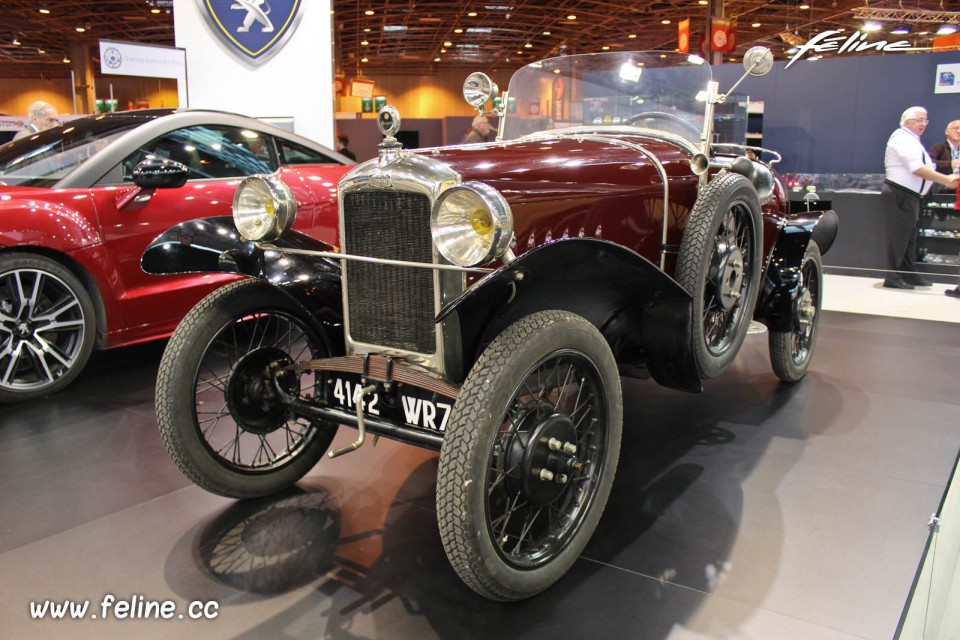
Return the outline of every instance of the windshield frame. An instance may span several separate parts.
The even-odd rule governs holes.
[[[510,140],[534,136],[538,137],[580,132],[645,133],[679,141],[689,149],[698,149],[711,137],[712,121],[710,97],[717,95],[709,63],[699,57],[670,51],[619,51],[561,56],[537,61],[519,69],[512,76],[499,108],[501,117],[498,140]]]

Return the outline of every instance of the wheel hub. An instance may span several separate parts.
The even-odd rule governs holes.
[[[584,466],[577,456],[576,431],[569,416],[553,412],[535,425],[524,425],[532,428],[520,430],[526,437],[514,438],[507,451],[507,469],[519,469],[519,483],[524,496],[534,505],[546,505],[560,497],[569,485],[573,475],[581,470]],[[525,421],[534,422],[536,418],[534,411]]]
[[[808,288],[803,288],[797,302],[798,306],[796,315],[799,325],[798,329],[805,334],[809,331],[813,323],[816,312],[816,307],[813,301],[813,296]]]
[[[31,321],[20,320],[16,322],[14,329],[14,333],[19,339],[24,340],[30,338],[33,334],[33,327]]]
[[[246,431],[263,435],[273,432],[288,421],[288,409],[274,387],[274,376],[285,393],[296,394],[298,387],[297,376],[278,371],[292,363],[286,352],[274,347],[264,347],[248,353],[239,360],[227,384],[225,395],[229,409],[239,425]]]
[[[724,311],[728,311],[736,305],[740,299],[744,278],[744,260],[742,251],[735,245],[731,245],[720,253],[720,258],[718,266],[717,281],[718,285],[717,300]]]

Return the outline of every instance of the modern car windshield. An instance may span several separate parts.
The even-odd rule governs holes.
[[[10,142],[0,147],[0,183],[8,185],[50,187],[113,140],[127,131],[144,123],[142,118],[91,117],[79,119]]]
[[[673,52],[615,52],[564,56],[536,62],[520,69],[511,78],[502,126],[505,140],[538,132],[569,127],[605,125],[632,125],[677,134],[694,143],[698,143],[703,128],[706,91],[712,76],[709,66],[701,57]]]

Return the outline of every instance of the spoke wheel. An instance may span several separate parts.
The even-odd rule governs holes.
[[[807,248],[801,268],[800,277],[792,302],[792,327],[790,331],[782,332],[770,332],[768,340],[772,367],[779,379],[785,382],[797,382],[805,376],[815,347],[822,304],[822,291],[823,277],[821,253],[817,244],[811,240]]]
[[[744,340],[759,292],[762,254],[762,222],[756,190],[747,178],[735,173],[727,172],[715,178],[699,196],[688,221],[681,245],[676,278],[693,296],[693,326],[694,352],[701,377],[707,378],[719,375],[731,364]]]
[[[158,421],[165,446],[182,471],[197,484],[219,495],[241,498],[265,496],[284,489],[299,480],[327,450],[337,427],[292,415],[283,397],[316,393],[320,381],[315,374],[297,375],[287,368],[292,364],[330,354],[321,334],[294,300],[270,285],[258,280],[244,280],[219,289],[202,300],[185,318],[169,342],[161,361],[156,393]]]
[[[0,401],[5,402],[28,400],[58,391],[73,381],[87,362],[94,346],[95,318],[90,296],[78,278],[61,264],[45,257],[26,254],[13,254],[0,257]]]
[[[438,474],[438,517],[443,544],[453,567],[468,586],[483,596],[499,600],[518,600],[539,593],[561,578],[577,558],[595,528],[607,499],[617,464],[622,426],[622,401],[616,364],[605,340],[589,322],[571,313],[551,311],[534,314],[510,326],[487,347],[465,380],[445,433]]]

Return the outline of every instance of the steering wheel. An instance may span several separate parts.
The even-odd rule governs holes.
[[[663,120],[668,122],[682,125],[684,127],[698,138],[702,132],[693,124],[676,115],[666,112],[654,111],[635,114],[626,119],[626,124],[634,124],[642,120],[652,119],[655,120]]]

